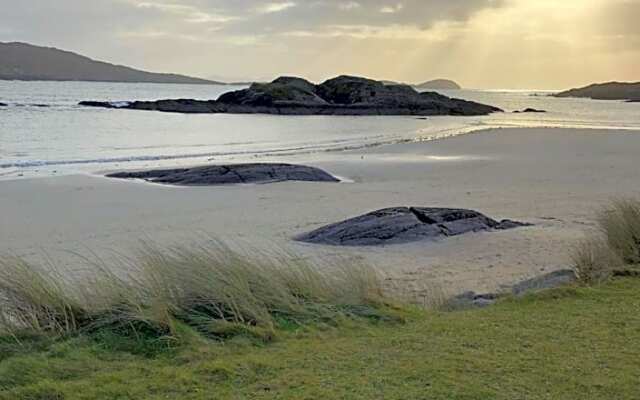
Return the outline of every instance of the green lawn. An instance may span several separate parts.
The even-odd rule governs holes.
[[[51,344],[35,340],[25,341],[21,349],[8,342],[0,345],[0,400],[123,399],[441,399],[640,399],[640,279],[619,279],[605,285],[592,288],[566,288],[549,291],[518,300],[506,300],[488,309],[441,313],[416,313],[405,323],[351,323],[299,332],[284,333],[274,343],[260,344],[247,338],[237,338],[224,342],[214,342],[195,337],[179,348],[158,350],[159,345],[131,353],[117,340],[81,337]]]

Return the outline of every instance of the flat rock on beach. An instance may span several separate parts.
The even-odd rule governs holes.
[[[437,239],[472,232],[509,229],[528,225],[523,223],[507,220],[499,222],[473,210],[442,208],[396,207],[376,211],[354,218],[324,227],[296,238],[300,241],[319,244],[347,246],[366,246],[405,243],[426,239]]]
[[[339,180],[321,169],[301,165],[261,163],[254,163],[250,164],[222,165],[205,166],[190,168],[155,170],[132,172],[123,172],[108,174],[108,178],[133,179],[141,179],[154,183],[191,186],[204,185],[220,185],[250,183],[267,183],[289,181],[328,182],[339,182]]]

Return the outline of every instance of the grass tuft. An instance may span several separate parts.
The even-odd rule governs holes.
[[[135,341],[170,344],[192,339],[194,335],[221,339],[241,335],[267,342],[273,340],[279,328],[292,329],[314,323],[336,323],[345,317],[374,319],[397,318],[398,314],[384,299],[379,276],[373,269],[358,265],[317,265],[289,255],[280,254],[238,253],[218,243],[209,247],[175,247],[164,249],[145,244],[135,258],[121,259],[116,265],[86,260],[95,272],[83,282],[70,282],[52,266],[42,268],[15,257],[3,258],[0,263],[0,335],[18,338],[25,334],[71,335],[84,332],[96,338],[104,338],[127,337]]]
[[[614,201],[598,213],[597,220],[599,231],[596,236],[587,239],[578,245],[574,250],[572,256],[575,271],[580,281],[587,284],[600,283],[608,279],[621,269],[633,265],[640,264],[640,200],[622,199]]]
[[[640,264],[640,200],[624,199],[614,201],[609,207],[600,212],[598,219],[598,225],[604,233],[608,243],[609,247],[619,255],[624,263],[628,265]]]
[[[623,264],[621,257],[609,245],[606,239],[598,236],[593,238],[586,239],[579,243],[574,249],[572,255],[574,270],[579,281],[585,284],[596,284],[601,283],[609,279],[615,270]]]
[[[62,276],[56,272],[56,268],[38,268],[17,257],[8,257],[0,260],[0,305],[0,333],[13,334],[19,329],[30,330],[36,332],[46,331],[63,334],[77,330],[86,318],[83,307],[77,298],[72,297],[68,289],[68,284]]]

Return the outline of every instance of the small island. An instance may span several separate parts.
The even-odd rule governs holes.
[[[447,79],[436,79],[419,84],[413,86],[419,90],[459,90],[463,88],[460,85],[454,81]]]
[[[585,87],[573,89],[558,93],[553,96],[558,97],[566,97],[589,98],[599,100],[625,100],[631,102],[640,102],[640,82],[631,83],[625,82],[608,82],[610,83],[593,84]]]
[[[387,84],[383,82],[360,77],[348,76],[339,76],[317,85],[298,77],[281,77],[268,84],[255,83],[246,89],[225,93],[216,100],[175,99],[152,101],[134,101],[118,102],[88,101],[80,102],[81,106],[184,113],[279,114],[284,115],[417,115],[422,116],[443,115],[477,116],[503,111],[497,107],[449,97],[433,92],[419,92],[410,86],[401,84]]]

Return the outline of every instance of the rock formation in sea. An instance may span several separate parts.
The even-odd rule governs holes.
[[[442,208],[395,207],[376,211],[344,221],[326,226],[305,234],[298,236],[296,240],[310,243],[343,246],[370,246],[405,243],[428,239],[439,239],[471,232],[509,229],[528,225],[528,224],[507,220],[499,222],[473,210]]]
[[[533,108],[526,108],[522,110],[517,110],[513,112],[515,113],[546,113],[546,111]]]
[[[8,104],[0,102],[0,107],[7,107],[8,105]]]
[[[287,164],[263,163],[216,165],[187,168],[111,173],[106,177],[125,179],[141,179],[149,182],[185,186],[195,186],[218,185],[250,183],[267,183],[287,181],[328,182],[339,182],[339,180],[323,170],[307,166]]]
[[[419,90],[459,90],[463,88],[460,85],[454,81],[446,79],[437,79],[426,82],[419,84],[413,86]]]
[[[600,100],[623,100],[640,101],[640,82],[631,83],[619,82],[608,82],[610,83],[594,84],[581,88],[573,89],[554,94],[555,97],[573,97],[588,98]]]
[[[458,115],[466,116],[482,115],[503,111],[498,108],[470,101],[452,98],[433,92],[420,93],[408,85],[386,85],[382,82],[359,77],[340,76],[317,85],[303,79],[294,77],[281,77],[268,84],[255,83],[246,89],[225,93],[216,100],[203,100],[177,99],[153,101],[110,102],[84,101],[79,104],[85,106],[186,113],[254,113],[296,115]]]

